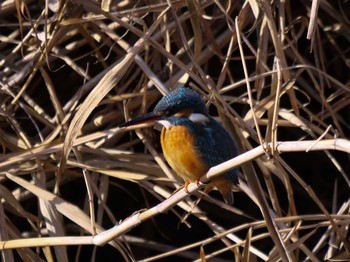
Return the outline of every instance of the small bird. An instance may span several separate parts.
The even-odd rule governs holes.
[[[136,118],[124,123],[119,127],[126,127],[148,122],[159,122],[163,127],[161,133],[161,145],[164,156],[171,168],[181,177],[185,180],[185,191],[191,182],[199,183],[201,176],[205,174],[210,168],[230,159],[238,155],[236,143],[231,136],[220,123],[210,116],[202,96],[191,88],[182,87],[173,90],[159,101],[152,112]],[[232,184],[238,184],[238,169],[233,169],[220,176],[215,176],[208,185],[209,190],[216,187],[222,195],[226,203],[232,205],[233,203]]]

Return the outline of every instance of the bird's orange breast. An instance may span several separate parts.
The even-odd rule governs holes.
[[[167,161],[174,171],[185,180],[191,182],[198,180],[204,174],[210,169],[203,161],[196,150],[193,136],[189,133],[187,128],[183,126],[178,125],[176,126],[171,126],[169,129],[163,128],[161,134],[161,144],[164,156]]]

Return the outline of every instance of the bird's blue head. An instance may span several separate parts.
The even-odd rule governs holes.
[[[178,88],[172,91],[167,95],[162,98],[157,104],[152,112],[142,116],[136,118],[121,125],[120,127],[125,127],[148,122],[158,122],[167,128],[173,124],[179,123],[180,120],[188,119],[193,122],[208,122],[208,110],[203,99],[201,95],[192,89],[183,87],[182,88]]]
[[[183,88],[178,88],[172,91],[167,95],[162,98],[158,103],[154,109],[153,112],[157,114],[161,114],[165,116],[173,116],[190,113],[198,113],[206,115],[208,114],[208,111],[204,101],[201,95],[194,90],[189,88],[181,87]]]

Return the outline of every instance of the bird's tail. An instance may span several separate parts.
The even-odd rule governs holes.
[[[217,188],[223,197],[224,201],[229,205],[233,205],[234,201],[234,199],[232,189],[232,183],[229,181],[223,176],[219,176],[214,178],[213,178],[211,182],[212,186]]]

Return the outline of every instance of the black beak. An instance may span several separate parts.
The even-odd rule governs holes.
[[[153,122],[163,119],[163,116],[157,113],[151,112],[149,113],[135,118],[120,125],[119,127],[127,127],[136,125],[141,124]]]

